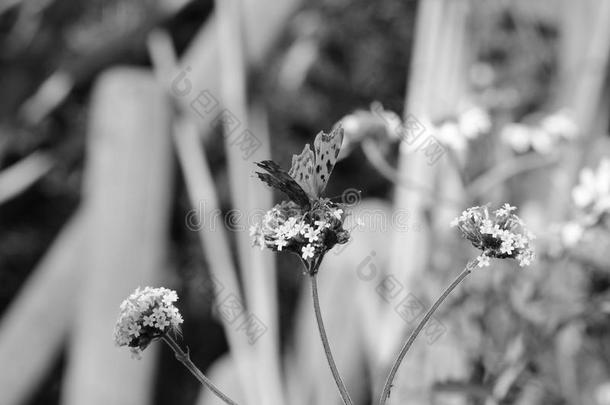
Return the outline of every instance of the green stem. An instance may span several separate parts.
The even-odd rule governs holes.
[[[395,361],[394,362],[386,380],[380,399],[380,405],[385,405],[387,398],[389,398],[392,384],[400,365],[417,337],[434,313],[442,303],[457,286],[472,272],[477,261],[476,259],[469,262],[464,269],[449,286],[445,289],[441,295],[427,312],[416,327],[400,350]]]
[[[317,284],[316,272],[310,272],[313,301],[314,310],[320,335],[326,356],[331,372],[338,388],[342,399],[345,405],[354,405],[343,382],[337,368],[331,351],[330,346],[323,322],[320,307]]]
[[[191,360],[188,352],[184,352],[175,340],[167,334],[164,334],[163,339],[175,353],[176,359],[180,361],[197,379],[200,383],[208,388],[218,397],[227,404],[232,405],[237,405],[237,403],[229,398],[216,387],[197,367]]]

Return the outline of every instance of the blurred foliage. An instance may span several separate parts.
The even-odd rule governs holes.
[[[213,2],[194,2],[167,20],[158,21],[150,1],[140,2],[125,0],[78,2],[57,0],[42,2],[37,10],[14,8],[0,16],[0,86],[4,91],[0,101],[0,168],[6,168],[36,150],[47,151],[57,162],[52,172],[24,193],[0,207],[0,313],[4,310],[80,201],[85,137],[87,129],[87,104],[92,83],[102,70],[116,64],[148,65],[145,41],[148,28],[160,24],[170,31],[178,52],[182,52],[210,11]],[[251,78],[252,93],[263,100],[269,110],[275,154],[282,163],[319,129],[329,129],[338,118],[358,108],[367,108],[371,100],[380,100],[397,111],[402,108],[416,2],[393,0],[378,5],[359,0],[352,2],[310,2],[295,15],[264,64],[253,71]],[[194,361],[204,369],[226,350],[222,327],[210,318],[211,304],[203,301],[197,287],[206,283],[205,262],[197,235],[182,228],[184,215],[189,208],[182,179],[176,174],[177,195],[172,220],[172,261],[178,269],[176,283],[181,294],[184,316],[190,320],[184,331]],[[50,74],[58,70],[68,71],[76,79],[76,88],[52,114],[39,123],[24,122],[19,114],[21,106]],[[181,367],[169,353],[163,353],[161,378],[169,384],[158,385],[157,403],[192,403],[198,392],[197,382],[183,377]],[[388,182],[380,182],[371,168],[361,164],[365,160],[355,155],[338,168],[327,193],[337,193],[357,175],[370,195],[385,195],[390,188]],[[279,69],[293,69],[285,57],[293,45],[304,40],[312,40],[317,50],[316,58],[306,70],[303,86],[287,89],[278,80]],[[299,272],[282,272],[280,286],[281,314],[284,336],[290,327],[297,294]],[[52,404],[58,401],[61,363],[33,400],[32,404]],[[222,150],[213,143],[208,151],[214,170],[221,180],[224,176]],[[280,266],[296,267],[291,258],[280,257]],[[205,335],[206,345],[197,344]]]
[[[160,18],[150,1],[123,0],[80,2],[59,0],[39,2],[39,10],[13,9],[0,16],[0,123],[0,169],[6,168],[36,150],[47,151],[57,162],[52,172],[20,196],[0,206],[0,313],[4,310],[80,201],[88,102],[91,86],[101,71],[116,64],[149,65],[145,43],[147,30],[159,24],[169,30],[179,53],[183,51],[212,8],[212,2],[193,2],[172,18]],[[379,100],[386,109],[400,113],[403,109],[417,2],[400,0],[373,2],[365,0],[315,0],[308,3],[292,17],[266,61],[249,72],[250,97],[268,108],[275,160],[284,166],[320,130],[328,130],[340,118]],[[600,250],[596,243],[559,254],[543,253],[548,266],[529,273],[500,271],[464,288],[464,294],[455,298],[450,314],[458,319],[468,340],[464,344],[472,360],[471,379],[457,388],[472,393],[473,403],[485,403],[475,393],[486,390],[504,376],[520,367],[516,383],[512,385],[503,403],[514,403],[530,389],[542,394],[546,405],[568,403],[558,384],[559,376],[551,343],[570,352],[577,344],[578,373],[590,366],[599,371],[596,375],[610,375],[609,319],[610,279],[607,256],[595,261],[586,249]],[[480,40],[469,84],[481,105],[489,110],[495,122],[517,121],[531,114],[552,108],[556,75],[558,31],[549,23],[507,13],[485,15],[484,7],[472,30]],[[176,174],[176,190],[171,229],[172,246],[170,262],[177,268],[173,282],[182,297],[183,314],[189,321],[183,330],[194,361],[204,369],[227,350],[221,326],[211,316],[211,304],[200,291],[207,282],[206,264],[196,233],[184,230],[184,217],[190,206],[180,174]],[[59,69],[72,73],[77,84],[73,92],[52,114],[39,123],[24,122],[18,111],[49,74]],[[376,172],[358,148],[338,166],[326,194],[334,196],[357,183],[367,197],[388,197],[393,186]],[[163,352],[159,377],[168,383],[157,385],[157,404],[192,404],[199,388],[196,381],[184,377],[184,371],[167,350]],[[283,343],[291,329],[300,281],[299,271],[280,271],[279,293]],[[479,159],[470,162],[465,174],[473,179],[494,164],[495,155],[491,153],[496,137],[474,141],[472,147]],[[31,404],[55,404],[58,400],[62,361]],[[207,151],[219,185],[225,183],[226,171],[221,142],[214,142]],[[525,200],[539,191],[540,177],[529,182],[518,176],[509,183],[517,190],[514,200]],[[293,257],[279,256],[280,270],[300,265]],[[469,253],[456,242],[447,248],[455,258]],[[595,229],[589,237],[597,243],[607,237],[607,229]],[[221,192],[223,208],[229,208],[226,190]],[[395,149],[385,157],[395,164]]]

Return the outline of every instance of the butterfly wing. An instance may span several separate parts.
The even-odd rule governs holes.
[[[296,181],[309,197],[310,199],[314,199],[319,196],[316,192],[315,178],[314,174],[315,156],[308,143],[306,144],[301,154],[299,155],[293,155],[291,170],[287,173]]]
[[[284,170],[276,163],[270,160],[264,160],[266,161],[257,162],[256,165],[267,172],[267,173],[256,172],[257,177],[271,187],[281,191],[287,195],[290,199],[302,207],[308,207],[310,203],[308,195],[298,183]]]
[[[256,163],[259,168],[264,169],[267,173],[255,172],[259,178],[270,186],[283,192],[293,201],[302,207],[308,207],[311,200],[319,198],[327,183],[338,157],[343,138],[343,129],[339,126],[328,134],[321,132],[316,136],[314,143],[315,154],[311,149],[310,145],[306,144],[301,154],[293,156],[291,169],[287,173],[275,162],[268,160]]]
[[[337,160],[343,140],[344,132],[342,127],[339,125],[328,134],[321,131],[316,137],[314,143],[315,156],[314,177],[314,196],[319,197],[325,188]]]

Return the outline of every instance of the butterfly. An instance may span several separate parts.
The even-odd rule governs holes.
[[[314,141],[314,151],[307,143],[300,155],[293,155],[291,168],[288,172],[283,169],[274,161],[268,160],[255,163],[258,167],[266,171],[266,173],[256,172],[257,176],[268,185],[281,191],[301,207],[309,207],[312,201],[319,199],[325,188],[337,160],[344,136],[343,129],[340,125],[327,134],[322,131],[318,133]]]

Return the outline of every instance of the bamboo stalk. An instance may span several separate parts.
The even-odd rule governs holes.
[[[467,9],[465,2],[448,0],[430,0],[419,4],[415,30],[415,40],[405,108],[405,120],[417,119],[420,124],[433,121],[443,115],[454,114],[465,89],[460,81],[464,74],[465,36],[465,20]],[[418,233],[393,231],[388,273],[398,278],[404,285],[407,291],[417,291],[420,297],[435,295],[440,286],[423,275],[431,266],[432,250],[439,237],[433,227],[456,208],[447,206],[430,205],[424,196],[397,188],[395,192],[394,209],[407,210],[410,220],[423,225]],[[435,164],[431,164],[419,148],[426,136],[434,136],[433,128],[424,127],[422,136],[410,145],[406,141],[401,145],[398,168],[400,175],[415,178],[421,183],[430,185],[438,195],[454,195],[457,200],[462,199],[458,175],[446,171],[456,169],[446,161],[448,157],[444,156]],[[432,383],[431,375],[440,373],[447,378],[454,378],[466,368],[463,364],[439,372],[437,364],[419,364],[431,357],[430,352],[440,349],[436,346],[428,348],[418,345],[417,350],[400,370],[397,381],[403,381],[402,390],[397,390],[387,403],[403,403],[408,396],[414,402],[424,402],[429,400],[429,389]],[[384,321],[383,335],[388,336],[381,344],[380,362],[377,371],[385,371],[390,359],[394,354],[408,326],[395,312],[396,301],[383,309]],[[426,215],[426,211],[430,211],[430,220]]]
[[[214,212],[219,212],[219,203],[209,166],[205,158],[204,150],[199,141],[198,129],[190,118],[180,116],[174,128],[174,143],[186,182],[191,205],[195,210],[199,209],[200,220],[207,221]],[[210,272],[220,283],[223,287],[228,286],[228,290],[237,297],[239,301],[245,305],[236,276],[236,270],[231,257],[228,236],[223,229],[213,231],[222,233],[219,241],[213,241],[206,229],[205,223],[201,222],[204,226],[198,229],[203,248],[210,263]],[[236,333],[236,329],[222,316],[221,321],[229,342],[230,354],[237,371],[243,389],[251,398],[257,388],[249,376],[254,372],[250,368],[253,366],[251,348],[245,344],[246,337]],[[171,96],[170,85],[165,80],[176,67],[176,55],[169,35],[163,31],[153,31],[148,40],[148,46],[158,82],[167,92]],[[221,305],[224,298],[220,296],[222,290],[216,289],[215,294],[216,304]]]
[[[435,50],[439,47],[440,24],[443,0],[430,0],[420,4],[416,21],[414,47],[404,114],[407,119],[410,113],[421,122],[427,121],[430,91],[427,87],[434,79],[430,76],[434,71]],[[388,265],[388,274],[392,274],[403,283],[426,266],[428,250],[428,230],[425,225],[418,233],[393,230],[391,234],[391,247]],[[382,302],[381,313],[383,325],[379,347],[379,369],[389,363],[400,340],[405,325],[397,321],[392,307]],[[398,171],[401,177],[409,177],[417,179],[420,184],[431,184],[433,176],[421,154],[413,153],[415,147],[404,142],[400,145]],[[424,211],[426,200],[423,195],[396,187],[394,199],[394,210],[406,210],[414,222],[422,224],[426,222]],[[405,260],[404,251],[409,251],[409,259]]]
[[[595,138],[596,117],[603,99],[603,84],[605,79],[610,56],[610,2],[602,0],[591,0],[577,5],[569,1],[563,2],[563,17],[562,54],[560,59],[562,76],[559,104],[572,110],[583,139],[583,147],[575,151],[571,150],[562,157],[562,165],[554,175],[553,184],[557,185],[554,194],[567,195],[577,179],[578,173]],[[560,199],[550,199],[549,204],[549,219],[553,221],[563,221],[568,213],[568,206]]]
[[[203,249],[210,264],[210,272],[218,281],[220,285],[214,284],[215,288],[222,287],[243,304],[243,301],[236,275],[236,271],[229,245],[228,236],[223,226],[214,230],[214,235],[208,230],[209,222],[215,212],[220,212],[217,195],[209,166],[205,158],[205,154],[199,139],[197,128],[188,118],[181,118],[175,123],[174,134],[174,142],[179,161],[185,180],[192,207],[199,211],[200,223],[198,230]],[[228,318],[220,317],[231,349],[231,355],[238,373],[242,385],[243,395],[247,398],[256,398],[257,392],[252,376],[254,372],[253,365],[254,358],[245,334],[230,322]],[[220,290],[216,290],[216,298],[220,300]]]
[[[243,142],[251,141],[258,146],[264,146],[265,155],[269,155],[269,140],[266,132],[254,133],[249,129],[247,103],[246,76],[242,28],[243,24],[242,14],[244,6],[241,0],[220,0],[215,3],[218,22],[218,35],[220,59],[220,101],[227,110],[240,121],[241,126],[224,125],[225,151],[228,163],[229,183],[233,207],[243,214],[240,228],[236,233],[239,260],[245,295],[249,308],[268,328],[266,334],[256,342],[253,348],[259,368],[256,374],[259,391],[259,403],[280,405],[284,403],[279,367],[279,330],[277,326],[277,300],[275,290],[275,263],[269,252],[263,252],[253,249],[248,230],[254,211],[272,207],[272,192],[251,175],[255,166],[251,163],[262,155],[259,147],[247,156],[241,146]]]
[[[26,403],[56,360],[67,335],[77,307],[72,295],[66,291],[77,291],[81,283],[80,270],[83,260],[82,248],[86,223],[85,214],[79,212],[66,225],[38,264],[3,316],[0,323],[0,362],[9,372],[0,372],[0,403],[7,405],[16,405]]]
[[[53,160],[47,154],[40,152],[35,152],[0,172],[0,205],[5,202],[19,195],[49,172],[54,165]]]
[[[180,61],[180,66],[176,74],[185,73],[189,81],[189,91],[177,96],[184,111],[190,114],[200,128],[208,127],[210,117],[202,117],[192,112],[190,104],[199,92],[206,90],[215,96],[219,95],[218,64],[219,52],[217,36],[218,32],[217,19],[215,14],[205,25],[196,36]],[[245,58],[250,65],[261,64],[289,17],[301,3],[301,0],[286,0],[279,2],[271,0],[244,0],[243,6],[244,28],[244,36],[247,40],[245,44]],[[169,77],[166,81],[171,82],[175,77]]]
[[[265,322],[268,329],[265,336],[256,343],[261,363],[268,369],[260,376],[266,380],[261,382],[263,404],[277,404],[281,405],[289,403],[285,396],[284,381],[281,368],[281,351],[279,316],[279,305],[277,293],[277,270],[275,257],[271,252],[253,248],[251,270],[252,274],[250,287],[252,291],[246,290],[251,310]],[[270,156],[270,137],[267,116],[262,103],[255,103],[251,110],[249,123],[252,131],[259,139],[261,144],[259,157]],[[245,175],[250,181],[251,186],[257,190],[254,194],[256,203],[250,212],[254,212],[273,206],[273,199],[272,192],[250,176],[251,171],[247,171]],[[243,243],[251,245],[249,234]],[[255,219],[250,215],[250,222]]]
[[[92,80],[105,69],[120,62],[124,61],[126,55],[136,48],[142,45],[149,31],[180,11],[190,0],[163,0],[155,3],[150,13],[146,14],[146,18],[123,36],[112,38],[97,48],[78,58],[72,58],[63,62],[52,74],[41,83],[37,89],[23,104],[18,112],[19,116],[32,125],[37,124],[62,104],[74,89],[78,85]],[[2,9],[0,4],[0,15]]]
[[[0,16],[12,8],[20,5],[20,3],[24,0],[3,0],[3,1],[0,5]]]
[[[88,158],[85,170],[85,204],[89,218],[83,249],[86,259],[81,269],[84,278],[82,288],[75,291],[63,291],[73,300],[76,311],[68,353],[68,362],[63,383],[61,403],[65,405],[78,404],[148,404],[152,398],[156,345],[148,349],[141,361],[134,361],[125,350],[113,346],[111,336],[119,310],[119,304],[138,286],[159,284],[162,278],[162,269],[166,267],[166,254],[171,193],[171,162],[168,107],[151,74],[142,70],[122,68],[107,72],[99,80],[93,92],[88,143]]]
[[[171,96],[169,83],[167,80],[176,69],[178,63],[177,60],[177,56],[170,36],[167,31],[159,29],[154,29],[149,35],[147,39],[147,49],[152,62],[153,71],[160,86]]]

